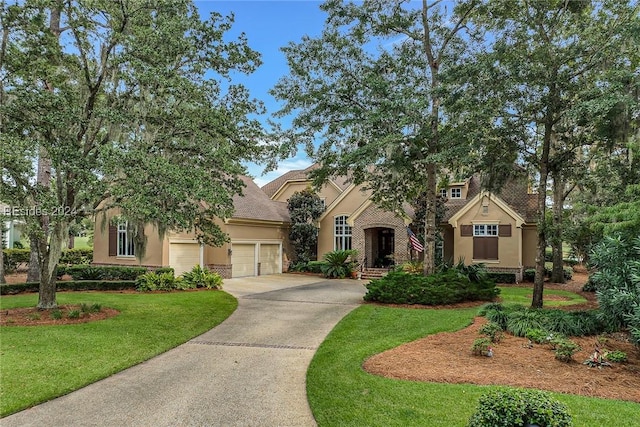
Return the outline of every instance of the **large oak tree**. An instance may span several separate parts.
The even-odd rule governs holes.
[[[263,110],[260,103],[251,99],[245,87],[232,83],[232,73],[251,73],[260,63],[259,54],[248,47],[244,34],[234,41],[225,36],[234,19],[214,13],[204,22],[188,0],[27,0],[10,6],[2,2],[0,60],[0,151],[1,165],[0,198],[13,206],[21,206],[35,237],[41,272],[39,308],[55,308],[55,268],[68,237],[69,225],[80,217],[117,207],[135,232],[136,255],[142,257],[145,245],[144,224],[153,223],[161,234],[168,230],[196,230],[200,240],[219,245],[226,237],[213,221],[232,215],[232,196],[243,188],[237,176],[245,171],[241,163],[256,156],[262,128],[253,115]],[[44,186],[36,180],[37,159],[43,155],[50,164],[51,179]],[[51,21],[59,16],[58,34],[52,30]]]
[[[538,236],[535,279],[532,306],[541,307],[543,303],[545,251],[550,235],[545,222],[549,184],[552,175],[560,183],[568,176],[570,163],[584,147],[583,142],[594,143],[593,139],[580,137],[589,127],[589,123],[609,113],[620,100],[619,92],[611,83],[608,74],[617,70],[629,70],[629,51],[637,50],[638,24],[638,6],[625,1],[577,2],[558,0],[541,1],[515,0],[486,1],[477,9],[469,24],[487,35],[485,48],[476,54],[474,60],[457,72],[468,75],[468,83],[459,86],[454,97],[457,103],[459,121],[468,129],[488,129],[482,144],[487,171],[497,170],[503,153],[511,163],[514,153],[537,174]],[[556,206],[556,227],[560,227],[562,206]],[[562,185],[557,185],[557,195],[566,188]],[[562,203],[562,197],[556,197],[556,203]]]
[[[349,176],[356,184],[365,184],[377,204],[391,211],[402,212],[404,203],[412,202],[420,195],[425,194],[426,210],[424,229],[425,252],[424,273],[429,274],[434,271],[438,174],[443,166],[450,166],[470,151],[442,132],[445,121],[441,107],[442,99],[447,96],[440,82],[440,75],[464,56],[466,41],[462,36],[466,21],[476,2],[459,2],[454,7],[449,3],[423,1],[418,4],[407,1],[367,0],[360,2],[328,0],[320,8],[328,14],[320,37],[304,37],[300,43],[291,43],[283,49],[289,63],[289,75],[282,78],[271,92],[285,102],[281,115],[293,114],[294,143],[305,143],[309,154],[322,166],[314,171],[317,184],[334,175]]]

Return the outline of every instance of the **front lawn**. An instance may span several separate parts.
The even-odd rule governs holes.
[[[147,294],[92,293],[57,293],[58,304],[95,304],[119,310],[121,314],[110,319],[83,324],[54,326],[2,327],[0,344],[1,362],[0,416],[5,416],[75,390],[146,360],[179,345],[219,324],[237,308],[237,300],[229,294],[219,291],[201,291]],[[37,294],[3,296],[0,300],[0,309],[35,306],[37,302]]]
[[[462,329],[470,324],[477,312],[478,308],[456,309],[417,309],[393,308],[375,305],[363,305],[352,312],[337,325],[320,347],[312,360],[307,376],[307,389],[310,405],[319,426],[465,426],[475,409],[481,395],[495,387],[466,384],[452,384],[430,383],[390,379],[370,374],[362,369],[363,362],[369,357],[400,345],[431,334]],[[640,410],[640,405],[635,403],[552,393],[554,397],[566,404],[573,416],[575,426],[626,427],[636,426]],[[510,288],[505,288],[501,296],[512,303]],[[430,363],[428,358],[415,363]]]
[[[553,289],[544,289],[544,307],[547,308],[552,307],[567,306],[586,303],[587,301],[585,298],[575,293],[569,291]],[[531,303],[532,297],[532,287],[506,286],[499,286],[501,291],[500,296],[504,304],[520,304],[528,307]]]

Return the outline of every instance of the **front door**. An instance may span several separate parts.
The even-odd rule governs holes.
[[[378,230],[376,262],[376,266],[383,267],[388,267],[394,264],[393,256],[395,251],[394,236],[394,229],[387,228],[383,228]]]

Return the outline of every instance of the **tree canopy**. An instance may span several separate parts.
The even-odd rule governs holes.
[[[460,2],[453,11],[442,4],[422,2],[419,8],[409,2],[370,0],[358,3],[329,0],[320,7],[328,15],[321,36],[314,38],[306,36],[298,43],[291,43],[283,49],[289,63],[289,75],[282,77],[272,91],[276,98],[286,101],[280,115],[294,114],[294,143],[305,143],[309,154],[322,166],[313,172],[317,184],[335,175],[349,176],[355,184],[364,184],[377,204],[391,211],[402,212],[404,203],[411,202],[421,194],[427,194],[425,225],[425,273],[434,272],[437,174],[443,165],[451,166],[455,159],[461,159],[469,150],[440,131],[445,122],[440,108],[441,100],[446,94],[440,83],[439,75],[462,56],[466,43],[461,35],[466,19],[474,8],[474,2]]]
[[[230,42],[225,36],[234,19],[213,12],[207,21],[201,19],[193,3],[186,0],[153,0],[134,2],[119,0],[72,1],[52,0],[29,0],[12,5],[2,4],[0,22],[2,29],[0,56],[0,157],[2,161],[0,199],[14,206],[38,208],[32,211],[24,210],[31,226],[38,229],[42,276],[39,307],[55,306],[54,270],[70,226],[77,217],[115,209],[136,228],[135,241],[141,257],[145,245],[144,224],[154,223],[159,231],[195,229],[200,240],[220,245],[226,238],[214,221],[232,215],[232,196],[243,188],[238,176],[245,172],[242,162],[258,155],[262,126],[253,116],[263,110],[261,103],[251,98],[246,88],[231,81],[233,73],[251,73],[260,63],[260,55],[249,47],[244,35]],[[44,186],[35,182],[37,158],[50,162],[50,185]]]

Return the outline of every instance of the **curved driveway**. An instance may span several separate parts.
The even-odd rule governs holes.
[[[252,278],[225,280],[224,288],[239,299],[238,309],[219,326],[166,353],[67,395],[0,420],[1,427],[28,426],[284,426],[296,427],[315,425],[306,397],[305,382],[306,370],[316,349],[337,322],[360,303],[365,292],[362,282],[351,280],[327,280],[316,277],[296,275],[275,275]]]

